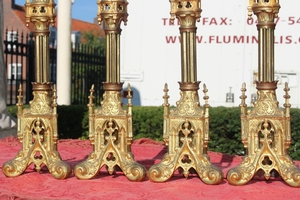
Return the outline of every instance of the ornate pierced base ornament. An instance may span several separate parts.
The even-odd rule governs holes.
[[[181,97],[175,109],[169,109],[168,96],[168,89],[166,84],[164,91],[164,131],[163,135],[165,143],[168,147],[168,152],[161,162],[151,167],[148,173],[149,179],[155,182],[163,182],[168,180],[174,173],[177,169],[182,170],[185,177],[188,177],[189,173],[195,169],[202,181],[208,184],[217,184],[221,182],[223,178],[223,172],[219,169],[213,166],[210,162],[207,153],[207,147],[209,140],[209,110],[207,91],[205,84],[204,87],[204,98],[205,102],[204,109],[200,108],[198,92],[200,82],[197,82],[196,43],[196,21],[199,22],[201,15],[201,0],[192,0],[188,1],[174,0],[170,0],[171,10],[171,22],[173,23],[176,17],[180,22],[180,32],[182,40],[181,45],[181,81],[180,83]]]
[[[257,82],[258,95],[258,99],[254,104],[254,108],[246,113],[246,106],[245,101],[246,97],[245,92],[246,91],[245,84],[243,84],[241,97],[242,101],[240,105],[241,109],[242,141],[247,151],[247,154],[240,165],[228,171],[227,178],[229,183],[235,185],[243,185],[250,181],[258,171],[262,171],[266,180],[267,180],[273,175],[279,174],[284,181],[291,186],[300,187],[300,169],[296,167],[288,154],[288,150],[291,144],[290,121],[290,107],[289,100],[290,96],[288,94],[289,89],[287,83],[286,83],[284,91],[286,92],[285,97],[286,101],[284,105],[285,110],[278,108],[278,104],[275,91],[277,87],[277,82]]]
[[[22,109],[22,89],[20,85],[18,100],[18,137],[22,145],[22,150],[17,155],[15,159],[5,162],[2,167],[3,173],[8,177],[15,177],[23,173],[30,164],[33,163],[37,172],[41,170],[43,165],[47,167],[51,174],[57,179],[64,179],[68,177],[71,171],[70,166],[61,160],[61,158],[57,150],[57,141],[58,137],[57,130],[57,114],[56,109],[57,105],[56,101],[57,97],[55,87],[52,91],[51,83],[45,83],[41,84],[33,83],[33,91],[34,98],[30,103],[30,109]],[[53,91],[53,100],[50,99]]]
[[[132,108],[130,90],[131,92],[130,85],[128,89],[129,93],[128,98],[128,112],[122,108],[122,101],[121,92],[123,83],[104,83],[104,88],[105,92],[103,96],[103,100],[101,103],[102,107],[94,110],[93,97],[94,88],[91,89],[89,98],[90,100],[88,105],[89,109],[89,139],[94,147],[93,151],[86,160],[76,165],[74,170],[75,176],[79,179],[90,179],[97,175],[102,167],[106,164],[106,166],[110,175],[117,169],[121,169],[127,178],[132,181],[140,181],[144,179],[146,174],[145,168],[134,160],[133,154],[131,152],[131,142],[133,137],[132,130]]]
[[[204,98],[205,102],[204,109],[201,109],[198,96],[199,82],[193,83],[180,83],[181,97],[177,104],[177,108],[170,110],[168,100],[168,89],[166,84],[163,92],[165,92],[164,99],[164,132],[163,136],[165,143],[168,147],[168,153],[163,158],[161,162],[153,166],[149,169],[148,176],[151,181],[158,182],[164,182],[171,178],[177,169],[182,170],[184,176],[187,178],[191,171],[195,170],[199,176],[201,180],[207,184],[217,184],[221,182],[223,178],[223,172],[211,164],[207,152],[207,148],[209,140],[209,106],[207,101],[208,99],[206,86],[204,84]]]

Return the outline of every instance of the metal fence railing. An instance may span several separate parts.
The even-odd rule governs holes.
[[[22,84],[24,100],[24,103],[28,104],[31,99],[32,101],[32,89],[31,82],[34,82],[34,39],[33,34],[19,34],[18,31],[11,30],[11,31],[6,30],[6,36],[4,42],[4,57],[6,65],[7,79],[7,105],[13,105],[17,103],[17,98],[19,85]],[[104,92],[102,82],[105,82],[105,64],[106,60],[104,51],[96,47],[87,46],[82,44],[69,45],[72,50],[71,71],[71,103],[75,105],[87,104],[88,100],[89,90],[94,83],[95,87],[95,96],[97,99],[101,99]],[[50,81],[56,84],[57,67],[56,63],[56,48],[55,41],[50,41]]]

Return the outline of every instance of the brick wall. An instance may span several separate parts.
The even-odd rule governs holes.
[[[23,30],[24,33],[27,33],[28,31],[27,27],[25,25],[16,13],[16,9],[20,9],[20,6],[13,6],[14,4],[14,0],[3,0],[4,12],[4,31],[3,29],[4,35],[4,40],[5,38],[5,32],[7,28],[10,32],[11,29],[16,30],[20,31],[19,32],[20,34]],[[24,14],[24,20],[25,18],[25,12]],[[25,0],[24,0],[24,4],[25,4]],[[21,6],[23,6],[22,4]]]

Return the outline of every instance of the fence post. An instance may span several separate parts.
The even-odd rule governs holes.
[[[34,63],[35,58],[34,51],[34,45],[33,34],[32,31],[29,35],[28,46],[28,65],[27,63],[28,69],[28,76],[26,86],[27,84],[26,97],[26,104],[28,104],[30,99],[33,99],[32,89],[32,85],[31,83],[35,81],[34,79],[35,61]]]

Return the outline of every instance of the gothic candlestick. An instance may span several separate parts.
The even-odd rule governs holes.
[[[279,175],[288,184],[295,187],[300,187],[300,169],[296,167],[288,154],[288,150],[291,144],[290,111],[289,96],[288,92],[289,90],[287,82],[285,85],[285,93],[284,97],[286,102],[284,103],[285,110],[279,108],[276,96],[277,83],[274,79],[274,34],[275,24],[274,20],[277,16],[280,8],[279,0],[249,0],[248,13],[250,18],[253,12],[257,15],[258,21],[257,25],[259,42],[258,49],[259,54],[258,77],[256,84],[258,98],[252,110],[246,111],[245,98],[246,87],[243,83],[241,101],[241,123],[242,127],[241,134],[242,141],[247,153],[242,163],[238,166],[228,171],[227,178],[229,183],[235,185],[241,185],[245,184],[251,180],[255,174],[263,174],[266,180],[273,176],[275,177]]]
[[[21,151],[18,154],[15,159],[8,161],[3,164],[2,170],[5,175],[9,177],[14,177],[19,175],[24,172],[27,167],[32,163],[35,165],[35,170],[39,172],[44,164],[56,179],[63,179],[69,176],[71,170],[69,165],[62,161],[58,152],[57,151],[57,142],[58,138],[57,127],[57,118],[56,87],[52,88],[52,83],[49,82],[50,73],[49,66],[49,25],[54,25],[55,15],[54,11],[55,4],[53,0],[26,0],[26,24],[33,23],[35,28],[34,32],[35,40],[35,81],[33,84],[33,99],[30,103],[30,109],[22,109],[23,104],[22,89],[21,84],[20,86],[17,107],[18,105],[18,137],[23,146]]]
[[[149,169],[148,176],[151,181],[158,182],[163,182],[168,180],[174,173],[178,169],[182,171],[186,178],[189,174],[194,169],[197,173],[202,181],[208,184],[217,184],[221,182],[223,178],[223,172],[211,164],[207,152],[209,137],[209,106],[206,86],[204,84],[204,98],[205,102],[204,109],[200,108],[198,92],[200,82],[197,79],[196,46],[196,21],[200,21],[201,8],[201,4],[200,0],[181,1],[182,0],[170,0],[171,6],[171,18],[173,22],[176,16],[180,21],[180,31],[182,40],[181,47],[181,72],[180,93],[181,97],[177,104],[177,108],[170,110],[168,100],[168,87],[165,85],[164,105],[164,131],[163,136],[165,143],[168,147],[168,152],[160,163],[153,166]]]
[[[121,30],[120,25],[122,21],[127,22],[127,6],[128,2],[125,0],[98,0],[98,19],[100,23],[104,20],[106,39],[106,81],[104,87],[105,92],[101,103],[102,107],[98,109],[94,109],[93,98],[93,86],[89,97],[90,101],[88,105],[89,109],[89,139],[94,146],[94,150],[85,161],[75,166],[74,172],[77,178],[82,179],[89,179],[97,175],[102,166],[106,165],[109,173],[112,174],[115,169],[121,169],[129,180],[134,181],[138,181],[143,180],[146,174],[146,169],[135,161],[131,152],[131,142],[133,137],[132,128],[132,117],[131,90],[128,84],[129,95],[127,96],[128,100],[128,111],[123,110],[121,92],[123,83],[120,80],[120,36]]]

